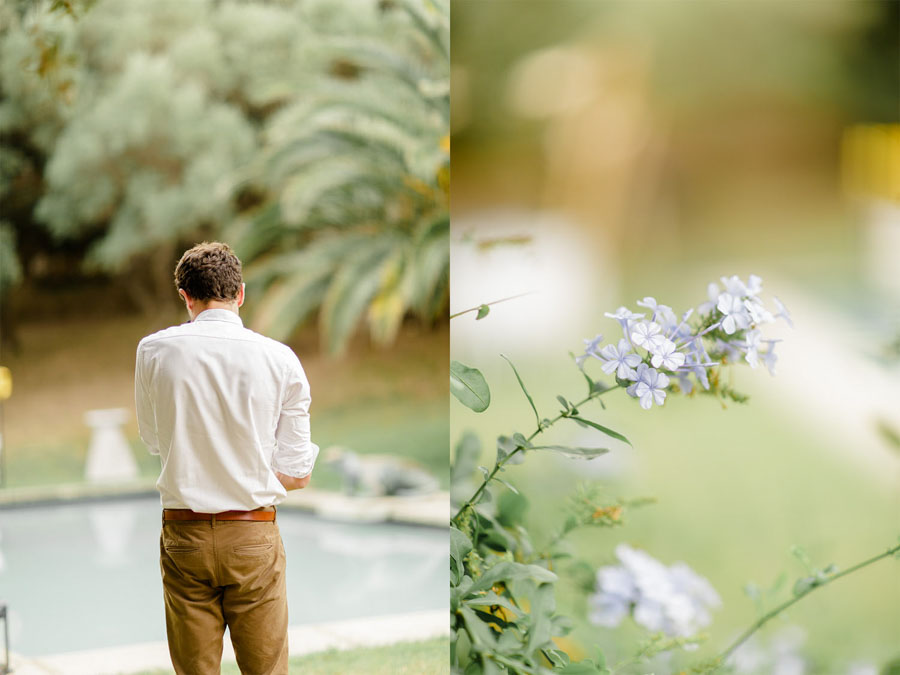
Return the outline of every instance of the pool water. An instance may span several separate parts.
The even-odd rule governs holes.
[[[0,510],[0,601],[8,605],[11,650],[26,656],[33,656],[162,640],[166,638],[159,564],[160,505],[157,497],[125,500]],[[287,590],[291,626],[343,619],[442,608],[448,606],[448,538],[446,530],[391,524],[354,524],[325,521],[309,514],[281,509],[277,518],[287,555]]]

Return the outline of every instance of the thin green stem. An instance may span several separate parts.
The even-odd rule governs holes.
[[[767,623],[802,599],[819,589],[842,577],[846,576],[884,558],[892,556],[900,552],[900,545],[897,545],[880,554],[863,561],[838,573],[832,575],[803,593],[781,604],[761,617],[746,630],[725,650],[718,656],[716,669],[720,668],[733,653],[757,631]]]
[[[452,519],[452,522],[457,523],[464,512],[475,504],[480,496],[497,473],[511,458],[519,452],[526,448],[519,446],[497,463],[476,491],[460,508],[456,514]],[[569,411],[563,411],[555,417],[549,420],[548,424],[539,425],[538,428],[525,440],[528,442],[560,420],[570,416]],[[574,405],[576,409],[588,402],[599,397],[606,393],[615,389],[620,388],[620,384],[614,386],[599,392],[592,393]]]
[[[482,304],[450,315],[450,319],[478,310],[484,306],[490,306],[536,293],[536,291],[529,291],[523,293]]]

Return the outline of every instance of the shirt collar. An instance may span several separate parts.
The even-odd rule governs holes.
[[[226,309],[214,308],[205,310],[198,314],[194,320],[195,322],[200,321],[224,321],[242,326],[244,325],[240,317],[235,313]]]

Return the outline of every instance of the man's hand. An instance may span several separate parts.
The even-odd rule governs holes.
[[[294,477],[283,474],[279,472],[275,472],[278,479],[285,489],[289,491],[292,490],[305,488],[309,482],[311,474],[301,478]]]

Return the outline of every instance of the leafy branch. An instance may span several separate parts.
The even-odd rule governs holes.
[[[900,557],[900,543],[883,552],[842,571],[829,574],[819,574],[799,580],[794,589],[794,597],[778,606],[762,616],[740,635],[734,642],[712,661],[710,670],[705,671],[712,673],[720,669],[731,655],[756,632],[766,624],[795,604],[816,590],[822,588],[840,578],[857,571],[888,557]]]
[[[503,456],[499,457],[492,470],[486,474],[482,483],[471,497],[461,506],[456,514],[452,519],[453,523],[458,525],[461,518],[465,512],[473,507],[489,484],[500,470],[515,456],[526,449],[561,449],[556,446],[532,446],[531,441],[544,431],[550,428],[561,419],[570,418],[585,422],[577,417],[579,407],[620,386],[618,385],[603,389],[592,387],[590,393],[584,399],[574,404],[569,403],[565,409],[552,419],[540,419],[531,397],[525,388],[524,384],[513,366],[514,372],[538,419],[537,428],[526,438],[517,433],[512,439],[516,446],[509,452]],[[592,424],[596,428],[603,430],[607,428]]]

